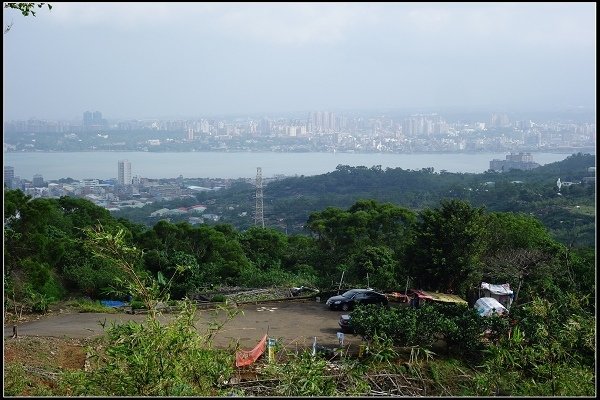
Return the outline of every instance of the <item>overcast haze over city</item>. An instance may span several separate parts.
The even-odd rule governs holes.
[[[16,10],[3,10],[4,25],[14,24],[4,36],[4,120],[37,118],[46,119],[80,119],[85,110],[101,110],[105,118],[190,118],[207,115],[374,109],[417,108],[439,109],[550,110],[580,107],[595,109],[596,41],[596,3],[149,3],[52,3],[53,9],[36,9],[36,17],[24,17]]]

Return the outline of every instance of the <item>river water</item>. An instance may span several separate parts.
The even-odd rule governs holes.
[[[353,153],[284,153],[262,152],[83,152],[5,152],[4,157],[4,165],[13,166],[15,175],[23,179],[31,180],[34,174],[41,174],[46,181],[69,177],[77,180],[89,178],[107,179],[116,178],[118,160],[130,160],[133,176],[155,179],[162,178],[174,178],[180,175],[186,178],[251,178],[256,176],[257,167],[261,167],[264,179],[279,175],[291,176],[300,175],[311,176],[334,171],[337,165],[361,166],[370,167],[379,165],[383,168],[398,168],[414,170],[433,167],[435,171],[445,170],[449,172],[474,173],[481,173],[488,170],[491,159],[505,159],[507,153],[434,153],[409,154]],[[542,165],[563,160],[572,153],[532,153],[534,161]]]

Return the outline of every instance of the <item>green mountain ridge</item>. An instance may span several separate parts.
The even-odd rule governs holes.
[[[291,177],[269,183],[263,189],[265,225],[288,233],[308,233],[305,226],[310,213],[332,206],[346,208],[362,199],[371,199],[417,210],[435,206],[441,199],[458,199],[467,201],[474,206],[484,207],[489,211],[505,211],[526,213],[538,217],[557,239],[565,243],[571,243],[575,234],[575,245],[593,245],[595,241],[595,184],[580,183],[584,177],[593,176],[587,168],[595,166],[595,155],[578,153],[562,161],[544,165],[530,171],[512,170],[504,173],[486,172],[482,174],[438,172],[429,167],[418,170],[405,170],[401,168],[389,168],[339,165],[334,171],[322,175]],[[221,215],[220,223],[228,223],[243,231],[254,225],[255,199],[256,191],[253,184],[239,182],[230,188],[215,192],[197,194],[197,201],[211,206],[206,212]],[[149,218],[150,213],[160,208],[173,208],[188,204],[189,200],[157,203],[138,209],[130,209],[114,212],[115,216],[152,226],[159,218]],[[559,192],[556,182],[559,177],[564,182],[577,182],[577,184],[562,187]],[[185,220],[186,216],[169,219],[173,222]]]

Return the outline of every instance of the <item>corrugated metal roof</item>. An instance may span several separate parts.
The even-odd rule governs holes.
[[[420,291],[424,294],[430,298],[434,301],[438,301],[446,303],[467,304],[467,302],[458,296],[453,294],[447,294],[435,292],[432,292]]]

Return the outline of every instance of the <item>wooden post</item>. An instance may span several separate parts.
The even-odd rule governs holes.
[[[345,271],[342,271],[342,274],[340,282],[338,288],[338,294],[337,292],[338,296],[341,289],[341,286],[343,279]]]
[[[517,290],[514,297],[513,303],[516,303],[518,298],[519,293],[523,279],[522,275],[519,280],[519,284],[517,288]]]

